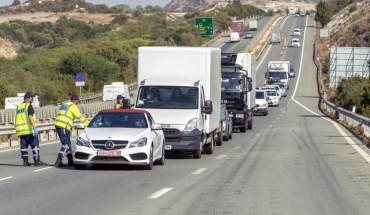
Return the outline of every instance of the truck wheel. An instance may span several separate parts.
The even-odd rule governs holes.
[[[219,132],[218,133],[216,143],[217,146],[222,146],[223,142],[223,133],[222,126],[221,124],[221,128]]]
[[[214,137],[212,133],[211,138],[211,139],[210,143],[206,144],[205,151],[206,149],[206,154],[213,154],[214,144]]]

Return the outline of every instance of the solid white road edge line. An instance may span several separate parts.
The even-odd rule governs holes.
[[[148,197],[148,198],[153,199],[159,198],[161,196],[173,189],[174,188],[162,188],[162,189],[156,192],[149,196]]]
[[[196,175],[201,173],[205,171],[207,168],[201,168],[193,172],[191,173],[195,175]]]
[[[225,155],[220,155],[214,159],[222,159],[227,156]]]
[[[37,172],[42,171],[48,169],[53,168],[55,167],[46,167],[44,168],[38,169],[33,171],[33,172]]]
[[[2,178],[0,180],[1,181],[13,178],[13,176],[8,177]]]
[[[238,146],[233,148],[235,150],[237,150],[241,148],[241,146]]]
[[[303,42],[303,47],[302,49],[300,66],[297,83],[295,87],[294,92],[292,96],[292,100],[305,109],[315,115],[320,117],[321,118],[330,122],[335,126],[338,131],[353,148],[369,163],[370,163],[370,156],[359,146],[351,139],[348,136],[340,127],[337,122],[335,122],[332,120],[325,117],[327,116],[321,115],[320,115],[309,109],[302,104],[300,103],[296,100],[294,98],[299,82],[301,73],[302,63],[303,58],[304,44],[306,32],[306,29],[305,32]],[[308,19],[306,19],[306,25],[307,27],[307,23]]]

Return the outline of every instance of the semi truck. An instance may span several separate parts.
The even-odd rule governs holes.
[[[231,25],[231,28],[232,32],[238,32],[240,37],[241,36],[242,36],[244,32],[244,21],[242,20],[234,20]]]
[[[286,89],[289,89],[290,82],[289,77],[290,65],[290,61],[269,61],[267,67],[267,71],[266,76],[267,80],[272,79],[280,79],[280,82],[284,83]]]
[[[138,90],[134,108],[147,110],[151,115],[157,124],[161,124],[165,137],[165,150],[168,152],[175,152],[192,153],[194,158],[201,158],[202,153],[213,154],[213,146],[222,144],[222,124],[220,116],[221,111],[221,69],[221,48],[193,47],[140,47],[138,51],[138,70],[137,74]],[[148,94],[154,97],[154,100],[149,101]]]
[[[221,58],[221,72],[222,76],[221,83],[221,100],[224,105],[225,103],[229,114],[233,116],[233,129],[239,129],[241,133],[246,131],[253,128],[253,114],[256,108],[255,101],[255,88],[252,83],[256,80],[256,61],[255,56],[250,53],[222,53]]]
[[[258,29],[257,24],[257,20],[249,20],[249,30],[252,31],[256,31]]]

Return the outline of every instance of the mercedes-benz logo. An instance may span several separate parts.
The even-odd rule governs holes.
[[[105,148],[109,150],[113,149],[115,145],[112,141],[107,141],[105,144]]]

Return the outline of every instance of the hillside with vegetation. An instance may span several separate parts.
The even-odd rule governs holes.
[[[318,51],[323,68],[324,77],[327,87],[326,91],[328,95],[328,99],[335,104],[348,110],[352,110],[352,106],[356,106],[356,112],[365,116],[370,117],[370,77],[366,78],[362,77],[354,77],[343,79],[338,83],[338,87],[336,89],[328,87],[330,68],[330,46],[355,47],[370,47],[370,1],[366,0],[362,1],[346,0],[337,0],[328,2],[320,1],[317,7],[316,19],[319,23],[319,27],[325,27],[329,29],[330,33],[330,40],[322,40],[318,47]],[[368,64],[370,69],[370,61],[369,59]]]
[[[206,16],[203,11],[196,11],[186,14],[184,18],[174,18],[169,16],[160,8],[154,6],[140,7],[123,12],[122,8],[128,8],[127,5],[119,5],[111,8],[101,5],[92,7],[82,4],[86,1],[71,0],[56,1],[57,5],[48,3],[48,8],[43,4],[38,4],[20,5],[16,4],[10,7],[0,8],[5,13],[12,13],[24,11],[28,13],[35,13],[35,11],[54,11],[51,13],[66,13],[61,11],[96,14],[98,9],[105,13],[109,11],[113,20],[107,24],[99,24],[85,20],[78,20],[62,16],[56,22],[34,22],[17,19],[6,21],[0,23],[0,43],[2,48],[7,55],[0,54],[0,108],[5,107],[3,102],[6,97],[11,97],[21,92],[31,91],[38,95],[43,104],[55,104],[68,99],[70,95],[78,92],[79,88],[75,87],[75,75],[79,73],[84,74],[86,84],[82,91],[83,96],[101,93],[103,85],[115,81],[122,81],[126,83],[132,83],[136,81],[137,49],[141,46],[200,46],[214,37],[200,37],[194,24],[194,18]],[[237,11],[244,12],[240,16],[262,14],[265,13],[253,7],[231,3],[222,10],[215,13],[207,14],[207,16],[214,16],[216,32],[230,25],[232,16],[239,15]],[[67,6],[72,2],[76,3],[74,7]],[[119,13],[111,12],[119,7]],[[81,2],[81,7],[76,2]]]

